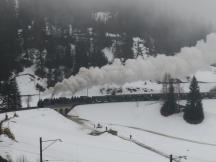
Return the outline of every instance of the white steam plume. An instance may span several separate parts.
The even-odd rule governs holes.
[[[113,83],[121,85],[127,82],[131,82],[141,80],[158,80],[162,79],[165,73],[169,73],[174,77],[181,77],[186,76],[195,72],[199,69],[214,63],[216,62],[216,32],[207,36],[206,40],[202,40],[197,42],[196,46],[192,47],[186,47],[182,48],[180,52],[173,56],[158,55],[157,57],[151,57],[145,60],[139,58],[126,61],[124,66],[117,58],[112,65],[107,65],[100,68],[93,68],[87,69],[82,67],[79,72],[76,76],[72,76],[68,79],[63,80],[61,83],[57,83],[55,87],[48,90],[55,94],[63,94],[66,92],[70,91],[72,95],[76,92],[83,89],[93,87],[91,86]]]

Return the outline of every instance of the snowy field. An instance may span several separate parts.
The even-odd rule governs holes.
[[[62,116],[53,110],[47,109],[43,109],[39,110],[34,110],[28,111],[18,112],[19,117],[11,120],[10,122],[5,123],[5,126],[9,126],[12,131],[15,135],[17,142],[12,141],[7,138],[3,136],[0,136],[0,152],[2,156],[10,155],[14,161],[24,155],[30,162],[35,162],[39,161],[39,137],[43,137],[43,140],[60,139],[64,142],[58,142],[53,145],[44,151],[43,154],[44,160],[53,161],[76,162],[124,162],[141,162],[145,161],[160,162],[167,162],[167,159],[156,154],[152,152],[142,148],[130,142],[123,140],[118,137],[111,135],[105,133],[105,134],[98,136],[92,136],[87,134],[92,130],[84,125],[79,125],[72,121]],[[45,148],[49,143],[43,143],[43,148]],[[0,118],[4,118],[4,114],[1,114]],[[14,114],[9,114],[9,117],[13,115]]]
[[[216,100],[203,100],[205,115],[205,119],[203,123],[199,125],[191,125],[186,123],[182,118],[182,114],[177,114],[167,118],[160,116],[159,110],[160,106],[160,102],[141,102],[119,103],[99,104],[78,106],[69,113],[73,117],[73,121],[68,119],[51,109],[30,110],[28,111],[18,112],[19,117],[15,118],[4,124],[4,127],[9,127],[15,135],[17,141],[15,142],[10,140],[6,137],[0,135],[0,154],[5,157],[9,154],[15,160],[24,155],[31,162],[38,161],[39,157],[39,137],[43,137],[43,140],[57,139],[61,139],[63,142],[57,142],[43,152],[44,160],[54,161],[77,162],[132,162],[144,162],[166,162],[169,160],[162,155],[168,156],[173,153],[174,157],[181,156],[187,156],[187,160],[182,159],[182,162],[211,162],[215,161],[216,145],[216,124],[216,108],[215,110]],[[99,136],[91,136],[90,133],[99,122],[103,126],[97,131],[104,131],[106,127],[118,131],[118,136],[114,136],[110,134],[105,133]],[[50,143],[43,143],[44,149]],[[0,119],[4,118],[5,114],[1,114]],[[132,141],[128,138],[132,134]],[[144,145],[144,147],[137,145],[136,143]],[[9,117],[13,115],[13,113],[9,113]]]
[[[216,100],[204,100],[203,103],[205,114],[205,119],[203,123],[198,125],[191,125],[186,123],[183,119],[183,114],[177,114],[166,118],[161,116],[159,111],[160,109],[160,102],[144,102],[118,103],[100,104],[92,105],[88,105],[78,106],[70,112],[70,115],[85,119],[87,125],[90,125],[99,123],[105,127],[106,125],[110,130],[110,128],[118,131],[120,136],[128,137],[132,134],[132,138],[140,142],[166,154],[172,154],[176,156],[187,156],[187,160],[183,160],[181,161],[196,162],[211,162],[215,161],[216,147],[216,110],[215,106],[216,104]]]
[[[56,139],[60,139],[64,142],[57,142],[43,152],[44,160],[54,161],[75,162],[143,162],[166,162],[170,160],[166,157],[172,154],[176,157],[185,155],[188,159],[182,159],[181,162],[215,162],[216,146],[216,100],[204,100],[203,103],[205,114],[205,119],[201,125],[191,125],[186,123],[182,118],[183,114],[178,114],[165,118],[160,115],[161,102],[141,102],[119,103],[99,104],[78,106],[70,112],[72,120],[69,120],[53,110],[49,109],[33,110],[18,112],[19,117],[12,119],[8,122],[4,123],[4,127],[10,127],[16,138],[16,142],[10,140],[6,137],[0,136],[0,154],[5,157],[9,154],[14,161],[24,155],[30,162],[39,161],[39,137],[43,137],[43,140]],[[161,93],[162,85],[154,81],[140,81],[132,83],[127,83],[121,87],[113,84],[93,87],[87,90],[85,89],[76,93],[75,96],[88,96],[106,95],[106,90],[122,88],[122,94],[145,93]],[[27,68],[16,78],[22,95],[40,94],[35,88],[37,82],[46,88],[45,80],[23,74],[29,74],[34,75],[34,67]],[[199,83],[201,92],[207,92],[216,86],[216,71],[214,67],[199,70],[196,74],[197,80],[204,83]],[[99,136],[93,136],[88,134],[95,129],[97,129],[93,127],[99,123],[103,126],[97,131],[104,131],[106,128],[118,131],[118,137],[105,133]],[[36,106],[39,99],[39,95],[30,98],[30,106]],[[188,92],[189,82],[181,85],[184,92]],[[27,98],[22,98],[23,107],[27,106]],[[41,94],[41,98],[49,98],[50,94]],[[137,89],[137,92],[130,92],[130,89]],[[72,97],[65,92],[64,97]],[[4,118],[5,114],[1,114],[0,119]],[[43,143],[44,148],[50,143]],[[129,139],[130,135],[132,135],[132,139]],[[12,112],[9,116],[13,116]]]

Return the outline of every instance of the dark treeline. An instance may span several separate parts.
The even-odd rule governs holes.
[[[90,97],[88,96],[77,96],[69,98],[62,97],[58,98],[49,98],[42,100],[41,99],[38,103],[38,107],[42,107],[58,105],[71,104],[71,105],[76,104],[78,105],[83,104],[103,103],[110,102],[122,102],[141,101],[155,101],[164,99],[165,94],[163,93],[154,93],[150,94],[135,94],[115,95],[95,96]],[[189,93],[173,93],[173,98],[177,98],[180,100],[187,100]],[[216,93],[200,93],[201,98],[213,99],[216,97]],[[174,112],[176,111],[174,108]],[[172,111],[171,115],[173,113]]]
[[[19,22],[18,18],[16,5],[15,1],[9,0],[10,1],[5,0],[1,0],[0,3],[0,107],[7,107],[14,108],[19,107],[21,106],[21,102],[19,96],[20,95],[16,81],[13,77],[11,72],[13,71],[16,72],[20,71],[20,64],[18,60],[19,55],[20,56],[21,52],[21,48],[19,40],[18,30]]]
[[[1,0],[0,3],[0,87],[0,94],[4,96],[10,91],[6,88],[10,83],[14,86],[12,94],[17,94],[12,96],[18,96],[19,92],[15,83],[10,81],[14,80],[17,73],[22,71],[24,67],[29,67],[35,64],[35,74],[42,78],[47,78],[47,87],[54,86],[57,82],[69,77],[78,73],[81,67],[102,66],[109,63],[103,52],[104,48],[109,47],[111,48],[115,58],[120,58],[123,62],[128,59],[135,57],[132,49],[134,37],[140,37],[143,41],[143,45],[148,49],[146,54],[155,56],[156,53],[165,53],[169,55],[173,54],[178,51],[183,46],[194,45],[196,41],[202,38],[211,31],[211,26],[207,25],[202,25],[193,20],[190,23],[182,21],[179,24],[177,19],[164,18],[157,22],[154,18],[156,16],[151,14],[151,9],[145,6],[143,11],[137,10],[135,6],[130,7],[106,3],[98,3],[98,5],[81,3],[77,0]],[[109,19],[105,22],[102,20],[96,20],[97,15],[94,14],[100,11],[108,13]],[[185,33],[178,32],[184,27]],[[191,28],[190,24],[195,24],[196,28]],[[140,51],[139,45],[137,51]],[[16,99],[14,98],[7,101]]]
[[[207,33],[211,32],[212,28],[211,24],[202,24],[199,20],[186,17],[182,19],[182,18],[175,16],[175,13],[170,12],[169,14],[165,15],[156,7],[143,3],[144,4],[138,8],[136,2],[128,4],[119,4],[118,1],[114,2],[106,1],[98,1],[90,0],[88,4],[87,1],[80,2],[79,0],[31,0],[20,0],[20,7],[25,14],[29,15],[30,19],[33,17],[46,17],[54,24],[62,26],[68,26],[68,24],[72,24],[74,28],[81,30],[85,30],[90,27],[94,28],[96,32],[99,31],[122,34],[126,33],[131,36],[139,36],[145,38],[147,47],[155,46],[155,52],[160,53],[172,54],[178,51],[181,47],[190,45],[194,45],[196,41],[205,37]],[[98,11],[110,12],[110,19],[105,25],[94,21],[91,16]]]
[[[148,49],[148,54],[151,55],[158,53],[174,54],[175,52],[179,51],[182,46],[190,46],[195,44],[197,40],[204,38],[211,30],[211,25],[202,25],[193,20],[186,22],[180,19],[176,20],[175,19],[160,17],[159,13],[155,15],[151,14],[152,10],[144,6],[143,11],[137,10],[135,5],[127,6],[115,5],[115,3],[100,3],[95,6],[93,2],[90,4],[82,4],[76,0],[64,0],[60,1],[56,0],[2,0],[0,3],[0,55],[1,59],[0,80],[8,80],[12,70],[18,72],[22,70],[23,66],[30,66],[36,63],[36,74],[42,77],[48,78],[48,87],[56,83],[55,82],[60,81],[64,78],[77,73],[81,67],[100,66],[107,64],[107,61],[102,51],[106,47],[112,47],[115,57],[125,60],[134,57],[132,49],[134,37],[139,37],[145,40],[144,44]],[[101,21],[95,21],[94,13],[99,11],[103,11],[109,13],[109,20],[105,22]],[[196,28],[191,28],[190,24],[195,24]],[[107,35],[107,33],[112,33],[117,35],[111,36]],[[157,20],[162,19],[156,22],[155,16],[159,16]],[[182,27],[185,33],[181,32]]]
[[[58,105],[71,104],[72,107],[75,103],[75,105],[88,104],[100,103],[113,102],[121,102],[140,101],[147,101],[158,100],[161,98],[161,94],[135,94],[131,95],[116,95],[98,96],[91,96],[93,97],[85,96],[67,98],[63,97],[59,98],[55,98],[40,100],[38,103],[38,107],[42,107]]]

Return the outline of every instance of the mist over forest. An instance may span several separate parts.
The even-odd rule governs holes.
[[[20,0],[23,12],[34,17],[46,17],[51,21],[53,21],[58,24],[64,25],[73,24],[73,26],[84,30],[89,27],[100,28],[103,32],[122,33],[127,33],[136,36],[154,38],[157,53],[161,53],[172,54],[180,49],[181,47],[194,45],[196,41],[206,36],[206,35],[214,30],[214,21],[210,17],[205,19],[203,18],[207,16],[202,15],[202,12],[194,12],[194,7],[189,5],[190,1],[186,3],[190,6],[188,8],[175,1],[176,5],[170,5],[174,3],[168,0],[152,0],[154,1],[146,0],[136,0],[132,2],[125,0],[112,1],[84,0],[79,1],[73,0],[47,0],[43,1],[39,0],[38,1],[30,0]],[[105,25],[97,23],[92,19],[92,15],[97,12],[106,12],[110,13],[111,18]],[[200,7],[200,11],[204,10],[204,9]],[[189,9],[192,9],[191,13]]]
[[[116,1],[112,0],[107,1],[103,0],[5,0],[0,1],[0,35],[1,33],[0,42],[1,58],[0,67],[0,80],[5,81],[13,75],[22,71],[24,68],[34,66],[36,75],[42,78],[47,78],[47,87],[52,87],[58,82],[73,75],[77,75],[81,67],[101,67],[108,64],[112,64],[114,61],[107,58],[107,52],[114,59],[120,59],[123,65],[129,59],[135,59],[139,57],[145,58],[150,56],[154,57],[161,54],[170,55],[174,55],[180,51],[182,47],[190,47],[195,45],[198,40],[205,39],[208,34],[213,32],[215,28],[214,12],[210,0],[203,4],[202,1],[184,1],[176,0],[175,3],[170,0],[136,0],[132,1],[126,0],[120,0]]]

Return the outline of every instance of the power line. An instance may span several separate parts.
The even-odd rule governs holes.
[[[192,156],[177,156],[173,155],[172,157],[173,161],[174,159],[183,158],[187,157],[188,159],[192,159],[202,162],[200,161],[205,162],[214,162],[216,161],[206,159],[204,158]],[[39,153],[37,152],[35,152],[22,149],[18,148],[4,146],[0,146],[2,148],[6,148],[11,149],[17,151],[19,151],[35,155],[37,155],[38,157]],[[77,162],[71,159],[67,159],[63,158],[64,159],[57,159],[59,158],[51,155],[46,154],[45,153],[46,157],[53,158],[55,159],[49,159],[44,161],[64,161],[66,160],[72,162]],[[120,151],[118,150],[120,149],[113,149],[101,147],[96,146],[97,149],[102,148],[106,150]],[[132,152],[127,152],[129,151],[120,150],[123,152],[130,153],[135,154],[133,153],[137,154],[138,153]],[[32,146],[37,147],[37,146],[30,144]],[[93,147],[90,145],[88,145],[88,147]],[[78,146],[83,146],[81,145],[80,145],[76,144]],[[21,142],[24,144],[27,144],[23,142]],[[74,144],[76,143],[72,143]]]
[[[122,149],[114,148],[110,148],[101,146],[97,146],[89,144],[80,144],[73,142],[69,141],[71,142],[64,143],[64,145],[68,145],[72,146],[70,145],[75,145],[79,147],[87,147],[93,149],[91,148],[100,149],[106,150],[117,151],[127,153],[133,154],[140,155],[144,156],[143,153],[139,153],[131,151],[124,150]],[[31,146],[34,146],[35,148],[39,146],[38,145],[34,145],[27,142],[21,141],[18,142]],[[51,148],[52,150],[56,150],[57,151],[56,149]]]

